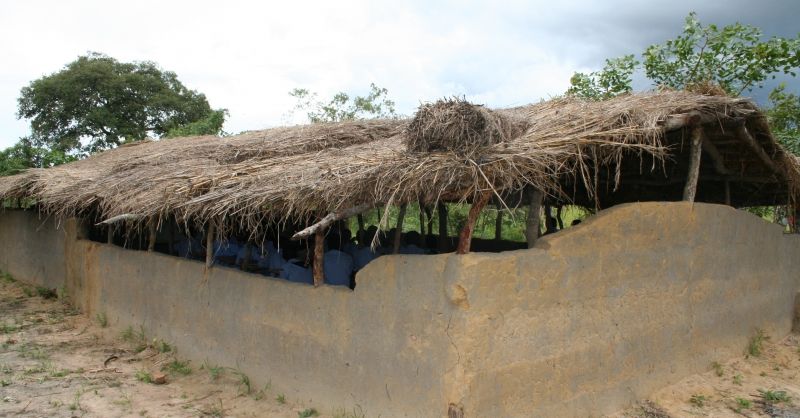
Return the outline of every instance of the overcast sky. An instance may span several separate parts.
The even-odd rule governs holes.
[[[201,1],[44,1],[4,2],[0,20],[0,54],[4,59],[0,69],[0,147],[8,147],[28,133],[27,121],[16,119],[16,102],[20,89],[34,79],[60,70],[64,65],[90,50],[104,53],[123,61],[155,60],[163,69],[174,71],[186,86],[206,94],[213,108],[228,108],[231,116],[224,129],[232,133],[281,125],[295,101],[286,93],[296,87],[308,88],[326,98],[339,91],[363,95],[371,82],[388,89],[402,114],[412,114],[419,103],[457,94],[493,107],[520,105],[565,92],[572,72],[600,69],[605,58],[640,52],[647,46],[680,34],[685,16],[694,9],[703,23],[729,24],[737,21],[761,27],[767,35],[796,36],[800,30],[800,0],[726,1],[521,1],[515,2],[423,1],[281,1],[277,2]]]

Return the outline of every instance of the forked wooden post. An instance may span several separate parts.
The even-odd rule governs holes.
[[[403,203],[399,210],[397,222],[396,227],[395,234],[393,238],[393,254],[398,254],[400,249],[402,238],[402,232],[405,214],[407,209],[407,205]]]
[[[211,268],[213,264],[214,251],[213,248],[214,237],[216,233],[216,225],[214,221],[210,221],[208,228],[206,232],[206,268]]]
[[[148,241],[148,245],[147,252],[154,252],[157,236],[157,227],[155,218],[151,218],[148,222],[148,228],[149,232]]]
[[[703,129],[701,125],[696,125],[691,128],[691,137],[690,162],[687,180],[683,192],[683,201],[694,202],[696,195],[697,186],[699,175],[703,138]]]
[[[486,205],[492,195],[492,191],[490,190],[485,192],[475,199],[472,204],[469,211],[466,222],[460,233],[459,240],[456,252],[458,254],[467,254],[470,250],[472,236],[475,224],[480,213]]]
[[[501,241],[502,239],[502,227],[503,211],[498,208],[495,221],[495,235],[494,240],[497,241]]]
[[[366,230],[365,232],[365,224],[363,216],[360,212],[357,216],[358,229],[357,238],[358,243],[362,245],[364,244]]]
[[[313,261],[313,278],[314,286],[317,287],[321,286],[324,282],[324,241],[325,233],[324,229],[317,229],[315,233]]]
[[[541,204],[543,199],[543,195],[541,191],[532,188],[528,188],[527,191],[529,201],[528,202],[528,212],[526,220],[526,237],[528,248],[533,248],[537,239],[538,239],[540,231],[541,209]]]

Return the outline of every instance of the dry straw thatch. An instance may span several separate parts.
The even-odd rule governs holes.
[[[644,155],[668,159],[674,150],[663,143],[666,124],[671,117],[694,112],[709,120],[760,120],[764,117],[749,100],[678,92],[633,94],[600,103],[564,98],[512,109],[491,110],[456,99],[424,105],[412,120],[376,120],[284,127],[221,138],[206,136],[141,142],[117,148],[71,164],[45,169],[35,169],[0,180],[0,198],[29,197],[35,199],[43,211],[63,218],[93,212],[103,219],[128,214],[141,221],[174,215],[179,221],[202,224],[227,219],[256,232],[266,224],[289,220],[313,220],[327,213],[360,205],[373,206],[437,200],[462,201],[489,190],[501,197],[530,185],[556,196],[569,196],[562,186],[565,177],[584,184],[588,193],[593,193],[599,167],[617,170],[624,158],[640,159]],[[772,156],[780,165],[784,182],[790,183],[794,194],[799,174],[797,160],[782,151],[764,127],[756,135],[773,146]]]

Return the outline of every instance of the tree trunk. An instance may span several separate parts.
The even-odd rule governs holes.
[[[690,162],[688,175],[683,194],[683,201],[694,202],[695,198],[699,174],[701,156],[703,133],[703,127],[697,125],[692,127],[691,132]]]
[[[399,210],[398,216],[393,244],[393,254],[398,254],[400,249],[402,237],[402,230],[405,216],[407,208],[407,204],[403,204]]]
[[[542,191],[530,188],[526,189],[528,196],[528,212],[526,222],[526,237],[528,248],[533,248],[537,239],[538,239],[540,231],[540,220],[541,204],[543,197]]]
[[[472,236],[475,224],[480,213],[487,203],[492,195],[491,190],[485,192],[474,200],[470,208],[466,222],[459,235],[459,241],[457,249],[457,254],[467,254],[470,250]]]
[[[324,229],[317,229],[315,233],[314,251],[313,258],[313,278],[314,286],[317,287],[324,283]]]

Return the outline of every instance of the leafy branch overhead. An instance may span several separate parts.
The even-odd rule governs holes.
[[[379,118],[394,118],[398,117],[395,111],[395,102],[388,98],[388,90],[371,83],[370,90],[366,96],[351,96],[343,91],[334,95],[327,103],[318,99],[318,94],[302,88],[296,88],[288,93],[297,100],[294,111],[305,112],[306,116],[311,123],[328,122],[335,122],[351,120]]]

